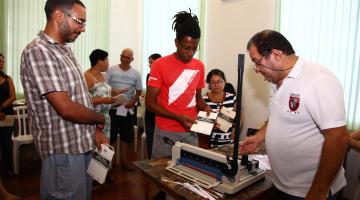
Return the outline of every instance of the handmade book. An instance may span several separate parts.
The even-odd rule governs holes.
[[[112,107],[117,107],[115,106],[123,105],[129,101],[129,100],[124,94],[120,94],[118,95],[113,97],[115,101],[112,103]]]
[[[87,172],[92,178],[102,184],[105,182],[106,176],[111,165],[111,161],[114,154],[114,150],[112,146],[101,144],[102,149],[100,153],[97,148],[94,151],[88,167]]]
[[[232,108],[230,108],[222,107],[218,114],[217,123],[221,126],[218,128],[224,132],[228,132],[229,128],[231,128],[233,124],[234,119],[236,115],[236,112],[232,110],[234,109]]]
[[[207,135],[210,135],[212,131],[214,124],[215,124],[218,113],[210,113],[209,117],[205,111],[200,111],[197,116],[196,123],[193,124],[190,129],[191,131]]]

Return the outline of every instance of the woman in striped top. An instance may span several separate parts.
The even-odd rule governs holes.
[[[214,69],[209,72],[207,76],[206,81],[209,85],[209,91],[203,98],[207,104],[211,107],[214,112],[218,112],[222,107],[231,108],[235,108],[236,96],[235,94],[225,92],[224,89],[226,81],[225,75],[220,69]],[[210,147],[215,148],[213,147],[218,147],[226,144],[230,144],[233,142],[232,138],[232,134],[233,128],[229,128],[229,131],[224,132],[219,129],[214,129],[210,136]]]

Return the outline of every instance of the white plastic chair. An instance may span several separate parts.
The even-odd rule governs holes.
[[[33,143],[33,138],[31,134],[29,132],[27,127],[29,118],[28,119],[27,108],[26,106],[16,106],[18,107],[14,107],[14,110],[16,115],[15,119],[15,123],[17,123],[17,131],[18,129],[17,135],[15,135],[15,131],[12,136],[13,148],[13,162],[14,172],[15,174],[19,174],[19,154],[20,146],[24,144],[28,144]]]
[[[143,128],[144,130],[145,126],[145,118],[144,120],[145,112],[145,99],[142,97],[139,98],[139,103],[140,103],[137,108],[137,118],[138,126],[139,128]]]
[[[18,99],[14,101],[13,104],[15,106],[22,106],[26,105],[26,100],[24,99]]]
[[[140,140],[141,144],[141,148],[140,146],[141,150],[140,155],[140,160],[144,160],[145,159],[144,154],[145,148],[147,144],[146,143],[146,132],[144,131],[141,135],[141,142]]]
[[[137,148],[138,142],[137,144],[138,136],[138,131],[140,128],[144,128],[144,119],[142,117],[142,113],[144,109],[144,100],[141,96],[139,99],[139,105],[137,107],[137,125],[134,126],[134,152],[137,152]]]
[[[140,143],[141,147],[140,145],[141,150],[140,154],[140,158],[142,161],[145,157],[144,156],[144,152],[146,143],[146,139],[145,122],[145,109],[146,111],[145,103],[145,99],[141,97],[139,98],[140,104],[138,111],[139,114],[138,119],[138,123],[140,120],[144,131],[143,132],[141,135]]]

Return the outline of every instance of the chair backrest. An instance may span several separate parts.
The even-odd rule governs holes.
[[[22,106],[26,105],[26,100],[24,99],[18,99],[14,101],[13,104],[15,106]]]
[[[138,108],[138,113],[140,114],[139,118],[140,116],[144,121],[145,116],[145,112],[146,108],[145,103],[145,99],[142,97],[139,98],[140,106]]]
[[[145,112],[145,98],[144,97],[140,97],[139,99],[140,105],[138,106],[142,109],[140,111],[142,112],[140,113],[142,117],[144,116]]]
[[[15,106],[14,109],[16,117],[15,119],[16,119],[18,130],[18,136],[23,135],[28,135],[28,127],[27,129],[28,123],[28,119],[27,106]]]

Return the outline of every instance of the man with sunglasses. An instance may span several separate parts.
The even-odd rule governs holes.
[[[262,128],[254,135],[245,139],[239,150],[243,153],[252,153],[261,143],[265,142],[272,170],[272,180],[276,188],[282,192],[284,199],[314,199],[319,200],[332,199],[337,192],[346,185],[342,164],[346,151],[349,138],[346,127],[344,96],[341,84],[333,74],[323,66],[308,61],[296,55],[289,41],[281,34],[272,30],[265,30],[254,35],[248,43],[247,47],[251,59],[255,64],[255,71],[263,76],[272,85],[273,93],[269,105],[269,115],[268,120]]]
[[[86,172],[91,156],[94,144],[101,150],[101,143],[108,143],[107,139],[102,131],[105,121],[104,116],[93,111],[93,107],[84,78],[73,52],[67,44],[75,41],[80,34],[85,31],[86,11],[84,4],[78,0],[47,0],[45,7],[47,22],[44,30],[39,33],[37,38],[32,41],[23,51],[21,59],[21,79],[28,108],[30,132],[32,133],[36,147],[42,159],[42,165],[40,183],[40,199],[91,199],[92,179]]]
[[[116,89],[125,90],[124,94],[127,98],[129,100],[126,104],[115,107],[110,110],[111,124],[110,134],[110,138],[111,144],[115,145],[117,134],[120,134],[120,142],[121,140],[120,150],[122,166],[123,167],[128,170],[133,170],[132,161],[133,156],[130,155],[131,151],[131,145],[134,141],[135,134],[134,129],[136,114],[136,105],[139,99],[140,94],[141,96],[142,86],[141,77],[139,72],[130,65],[134,59],[133,54],[133,49],[127,48],[122,50],[120,57],[120,64],[117,64],[110,67],[109,68],[106,75],[107,76],[107,80],[111,87]]]

